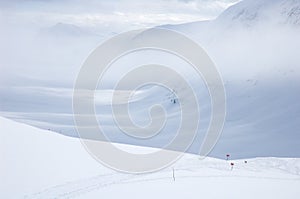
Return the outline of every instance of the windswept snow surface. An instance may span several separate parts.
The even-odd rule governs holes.
[[[202,161],[197,155],[186,154],[176,163],[170,167],[155,173],[138,175],[119,173],[103,166],[92,158],[85,150],[78,139],[57,134],[19,123],[0,117],[0,198],[122,198],[221,198],[242,198],[246,199],[261,198],[300,198],[300,158],[260,158],[248,159],[246,164],[243,160],[224,160],[212,158],[206,158]],[[150,148],[123,145],[117,145],[132,150],[145,152],[154,150]],[[235,164],[232,171],[230,167],[231,162]],[[175,182],[172,173],[173,168],[175,172]]]

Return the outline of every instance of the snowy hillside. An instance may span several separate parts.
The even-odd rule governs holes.
[[[224,81],[227,99],[227,116],[222,136],[210,156],[222,158],[226,152],[239,158],[263,156],[288,157],[300,157],[300,114],[300,66],[299,51],[300,47],[299,10],[299,0],[245,0],[228,8],[215,20],[163,26],[185,34],[195,40],[204,48],[215,63]],[[49,38],[35,38],[31,40],[26,38],[22,46],[18,36],[14,43],[6,43],[10,48],[3,50],[3,59],[10,59],[15,61],[11,64],[5,65],[3,70],[13,74],[2,73],[0,80],[3,85],[9,85],[0,88],[0,115],[45,129],[49,129],[62,134],[74,137],[78,136],[74,124],[72,110],[72,99],[73,85],[82,63],[103,38],[85,37],[85,28],[64,23],[55,25],[47,31],[53,36]],[[170,116],[170,122],[162,136],[147,142],[143,140],[135,140],[121,133],[114,123],[108,106],[112,87],[111,79],[122,76],[114,71],[113,75],[106,78],[106,87],[97,91],[96,109],[99,118],[109,133],[109,138],[115,142],[154,147],[160,147],[172,136],[179,117],[178,105],[171,105],[170,100],[170,93],[154,88],[145,89],[142,94],[137,96],[137,100],[130,104],[132,115],[136,122],[143,125],[149,121],[148,108],[154,104],[163,104]],[[202,141],[201,137],[206,129],[210,116],[210,100],[202,80],[195,81],[188,73],[184,73],[189,66],[181,60],[166,54],[159,54],[144,51],[134,54],[129,58],[123,58],[115,68],[119,69],[126,65],[139,65],[156,62],[168,65],[177,69],[196,87],[199,102],[201,119],[199,136],[188,152],[197,154]],[[19,49],[21,56],[17,59],[6,54],[14,55],[15,49]],[[63,38],[71,36],[68,40]]]
[[[300,1],[296,0],[245,0],[229,8],[220,15],[217,19],[217,23],[225,23],[228,25],[236,25],[251,26],[261,24],[265,25],[266,22],[273,26],[274,24],[281,25],[285,24],[296,25],[300,25]]]
[[[299,198],[300,174],[300,159],[294,158],[259,158],[244,160],[223,160],[211,158],[200,160],[197,156],[187,154],[174,165],[156,173],[139,175],[119,173],[104,167],[91,158],[77,139],[68,137],[15,122],[0,117],[0,149],[1,153],[0,160],[0,198],[67,198],[170,198],[238,198],[242,197],[246,199],[261,198]],[[118,145],[129,150],[149,152],[153,149],[132,146]],[[231,161],[235,164],[232,170],[230,165]],[[173,178],[173,168],[175,180]]]
[[[288,28],[296,28],[299,32],[300,22],[300,1],[296,0],[243,0],[238,3],[228,8],[215,19],[213,20],[195,22],[176,25],[163,25],[162,27],[179,31],[184,33],[199,41],[201,45],[206,45],[217,39],[214,37],[221,37],[221,38],[229,36],[233,37],[241,32],[253,31],[253,29],[260,29],[260,31],[270,31],[271,27],[274,33],[281,29]]]
[[[299,17],[300,1],[296,0],[244,0],[228,8],[215,20],[176,25],[168,25],[162,27],[178,31],[189,36],[203,46],[218,68],[224,80],[227,98],[227,119],[222,136],[211,155],[219,157],[222,151],[229,151],[240,157],[271,156],[285,156],[300,157],[299,141],[300,137],[299,116],[300,106],[298,102],[300,98],[300,61],[299,57],[300,41]]]

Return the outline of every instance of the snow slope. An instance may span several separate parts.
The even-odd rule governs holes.
[[[225,84],[227,99],[227,117],[222,136],[211,155],[217,157],[224,151],[229,151],[239,157],[272,156],[299,157],[300,119],[300,106],[298,102],[300,98],[300,61],[299,57],[300,39],[299,19],[300,0],[244,0],[226,9],[216,20],[186,24],[162,26],[182,33],[200,43],[215,63],[221,74]]]
[[[296,0],[244,0],[239,3],[231,7],[226,10],[215,20],[219,23],[225,23],[232,26],[240,25],[245,26],[252,26],[256,25],[261,24],[265,25],[265,22],[268,22],[270,26],[275,24],[280,25],[286,24],[300,26],[300,1]]]
[[[173,166],[155,173],[138,175],[119,173],[104,167],[89,156],[80,143],[78,139],[57,134],[19,123],[0,117],[0,198],[109,198],[181,198],[185,197],[192,198],[243,198],[247,199],[260,198],[300,198],[300,158],[260,158],[248,159],[246,164],[243,160],[224,161],[220,159],[208,158],[201,160],[195,155],[187,154]],[[147,151],[152,149],[132,146],[124,146],[135,151]],[[229,169],[231,161],[235,163],[233,170]],[[172,173],[173,167],[175,172],[175,181],[173,180]]]
[[[185,34],[195,40],[204,48],[215,63],[224,81],[227,99],[227,116],[222,136],[215,148],[210,155],[214,157],[223,157],[225,153],[230,153],[239,158],[263,156],[300,157],[300,103],[300,66],[299,51],[300,47],[299,10],[299,0],[244,0],[228,9],[215,20],[162,27],[172,29]],[[70,40],[60,40],[55,37],[51,40],[41,38],[40,42],[28,41],[22,51],[30,54],[22,54],[23,59],[14,59],[19,67],[13,70],[9,64],[6,71],[17,72],[23,75],[11,77],[7,75],[2,75],[1,82],[7,78],[11,85],[0,87],[0,115],[45,129],[49,129],[66,135],[77,136],[74,125],[72,110],[72,94],[74,81],[81,65],[92,49],[96,47],[101,39],[92,37],[84,37],[77,28],[66,24],[57,24],[54,32],[63,32],[67,35],[74,33]],[[167,65],[184,72],[191,67],[176,58],[163,54],[163,56],[143,51],[145,54],[137,53],[128,58],[124,58],[116,67],[111,76],[106,78],[107,87],[97,91],[99,98],[105,99],[96,105],[98,115],[110,134],[110,138],[115,142],[145,146],[159,147],[172,137],[179,111],[177,106],[171,106],[170,99],[166,92],[155,88],[150,88],[133,103],[130,110],[136,122],[143,125],[149,121],[148,107],[154,104],[161,104],[166,105],[166,111],[170,113],[170,124],[165,130],[165,134],[147,142],[132,139],[119,131],[112,119],[107,94],[112,88],[110,84],[113,75],[118,76],[116,72],[126,65],[136,66],[153,62]],[[185,73],[188,80],[192,82],[198,92],[201,118],[201,126],[200,139],[210,120],[210,100],[208,94],[202,91],[204,87],[200,80],[195,82],[190,75]],[[188,152],[198,153],[202,140],[197,139]],[[28,45],[34,49],[28,50]]]

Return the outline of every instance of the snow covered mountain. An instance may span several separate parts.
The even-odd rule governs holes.
[[[73,24],[63,23],[58,23],[54,25],[47,28],[45,28],[41,29],[40,34],[40,36],[47,36],[58,37],[62,37],[65,39],[68,37],[82,37],[97,36],[97,34],[95,34],[92,32]]]
[[[299,51],[300,47],[299,12],[299,0],[244,0],[228,9],[215,20],[185,24],[163,26],[183,33],[195,40],[204,48],[215,63],[220,72],[225,84],[227,99],[227,118],[222,136],[215,148],[210,155],[214,157],[223,157],[225,153],[230,153],[235,157],[277,156],[284,157],[300,157],[300,125],[300,103],[300,66]],[[15,79],[8,79],[12,82],[12,87],[1,89],[1,115],[46,129],[50,129],[66,135],[77,136],[74,126],[72,111],[72,86],[81,65],[90,52],[98,44],[99,39],[90,39],[82,42],[81,37],[74,36],[71,41],[53,40],[42,43],[32,51],[23,49],[24,53],[23,65],[17,69],[22,72],[22,76],[17,78],[23,85],[15,85]],[[155,103],[163,103],[172,116],[178,114],[177,107],[170,107],[168,93],[155,88],[147,89],[133,105],[133,113],[137,119],[143,119],[148,121],[148,106]],[[111,121],[108,103],[101,101],[95,107],[103,111],[102,120],[111,133],[110,138],[115,142],[155,147],[160,147],[165,140],[170,134],[160,140],[153,140],[147,143],[132,140],[124,135],[117,135],[118,128]],[[197,83],[202,108],[201,117],[206,124],[209,119],[209,108],[210,102],[202,92],[204,86]],[[72,25],[61,24],[54,27],[55,31],[60,30],[76,35],[80,30]],[[140,64],[150,56],[139,54],[132,58],[132,64]],[[198,153],[201,140],[197,140],[188,152]],[[110,90],[99,90],[99,98],[106,99]],[[169,64],[175,67],[182,67],[181,61]],[[174,126],[170,125],[165,131],[172,133]],[[31,56],[35,60],[29,64],[28,60]],[[32,42],[28,41],[25,46],[33,46]],[[31,63],[33,68],[27,68]],[[23,75],[26,78],[20,81]]]
[[[201,160],[195,155],[187,154],[173,166],[155,173],[134,175],[130,174],[119,173],[104,167],[93,159],[84,149],[77,138],[72,138],[36,128],[0,117],[0,198],[9,198],[13,199],[24,198],[32,199],[41,198],[45,199],[56,198],[158,198],[180,198],[184,197],[195,198],[238,198],[242,195],[244,199],[263,198],[286,198],[295,199],[299,197],[300,175],[300,158],[263,158],[247,159],[247,164],[244,159],[227,161],[219,159],[209,158]],[[151,148],[123,145],[118,145],[134,151],[151,151]],[[231,171],[230,163],[235,163],[234,167]],[[174,177],[172,172],[174,168]]]
[[[245,0],[229,8],[222,13],[216,20],[217,23],[224,23],[230,26],[250,26],[268,23],[271,25],[282,25],[286,24],[300,26],[300,0]]]
[[[227,119],[222,136],[211,155],[218,155],[228,150],[240,157],[252,157],[256,154],[267,156],[299,156],[299,140],[300,107],[298,102],[300,98],[300,60],[298,54],[300,47],[299,13],[300,1],[288,0],[244,0],[228,8],[216,20],[176,25],[168,25],[163,27],[181,32],[195,40],[205,48],[208,54],[216,64],[222,76],[225,83],[227,98]]]
[[[252,31],[259,28],[263,31],[264,30],[272,28],[300,28],[300,0],[243,0],[227,9],[214,20],[187,23],[176,25],[163,25],[162,27],[179,31],[184,33],[199,41],[201,44],[205,45],[216,37],[230,34],[234,31]]]

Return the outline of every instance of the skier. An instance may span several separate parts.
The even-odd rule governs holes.
[[[230,163],[231,167],[231,170],[233,170],[234,163],[232,162]]]
[[[226,154],[226,160],[228,160],[230,156],[230,154]]]

